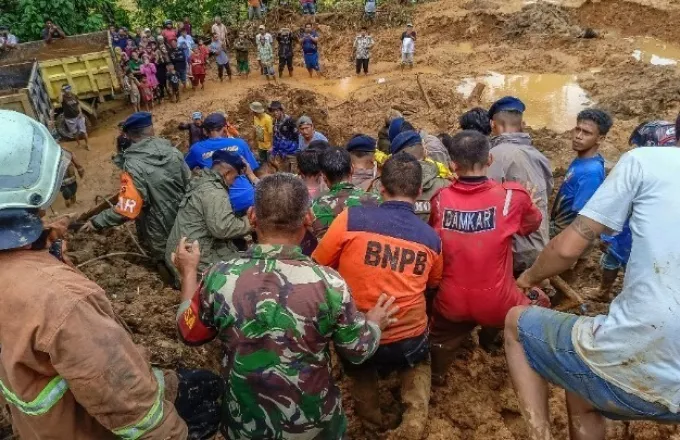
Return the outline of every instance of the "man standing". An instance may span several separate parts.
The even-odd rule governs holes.
[[[182,238],[174,259],[182,277],[182,299],[177,320],[180,338],[189,345],[205,344],[217,337],[222,341],[226,358],[224,373],[228,391],[224,396],[222,435],[226,438],[298,438],[343,439],[347,424],[343,411],[340,391],[333,380],[329,352],[331,340],[339,357],[353,363],[362,363],[375,352],[383,329],[394,323],[395,308],[389,309],[394,299],[383,294],[365,316],[357,311],[347,286],[337,272],[318,265],[302,254],[299,244],[311,220],[307,190],[300,179],[290,174],[280,173],[266,177],[258,184],[255,208],[248,214],[259,241],[240,257],[217,263],[207,271],[200,286],[197,280],[200,249],[196,241],[190,244]]]
[[[203,129],[203,114],[198,111],[192,113],[192,123],[182,123],[178,125],[178,130],[186,130],[189,132],[188,145],[190,147],[196,143],[207,138]]]
[[[262,7],[261,0],[248,0],[248,20],[252,21],[256,19],[259,20],[261,19],[261,9]]]
[[[276,83],[276,74],[274,68],[274,54],[272,45],[264,34],[259,34],[257,37],[258,59],[260,63],[262,73],[268,81],[273,78]]]
[[[117,205],[104,211],[93,218],[84,226],[82,230],[100,230],[119,225],[131,220],[135,221],[140,242],[150,254],[151,258],[159,263],[159,270],[163,270],[160,263],[164,261],[166,244],[175,220],[179,205],[183,197],[190,178],[190,172],[183,160],[182,154],[166,139],[156,137],[150,113],[140,112],[132,115],[125,121],[123,129],[133,144],[120,154],[117,164],[122,170],[119,196]]]
[[[402,71],[407,64],[409,68],[413,68],[414,62],[414,54],[415,50],[416,34],[411,23],[408,23],[406,29],[401,36],[402,45],[401,50],[401,65]]]
[[[219,40],[225,48],[228,46],[228,31],[226,27],[222,22],[221,17],[217,16],[214,19],[214,23],[211,29],[213,35],[217,35]]]
[[[56,239],[63,238],[67,225],[62,221],[43,226],[38,210],[47,210],[60,186],[69,155],[56,144],[46,127],[19,113],[0,109],[0,124],[2,128],[0,174],[16,178],[6,180],[0,192],[0,295],[3,305],[0,309],[2,358],[0,377],[4,405],[10,410],[14,434],[26,440],[48,439],[90,439],[107,440],[141,438],[149,440],[208,438],[216,432],[219,421],[210,416],[218,411],[216,391],[221,385],[210,372],[199,372],[203,380],[192,381],[195,371],[176,372],[152,369],[139,348],[117,321],[117,315],[102,289],[48,250]],[[186,424],[179,416],[197,410],[202,412],[199,428],[189,416]],[[42,158],[33,169],[25,170],[35,156]]]
[[[298,132],[299,130],[298,149],[300,151],[306,149],[312,141],[318,140],[328,142],[328,139],[321,133],[316,131],[314,127],[313,123],[310,117],[306,116],[303,116],[298,119],[297,124]]]
[[[366,135],[358,134],[353,136],[347,144],[346,149],[350,154],[352,165],[352,174],[351,183],[366,192],[377,177],[377,164],[374,157],[376,149],[376,140]]]
[[[201,253],[198,269],[201,274],[211,265],[234,256],[237,249],[229,244],[229,240],[242,237],[250,232],[251,228],[246,217],[236,215],[229,200],[228,191],[238,176],[242,174],[246,168],[240,156],[233,152],[218,150],[212,155],[212,168],[201,169],[189,184],[187,191],[180,205],[176,219],[169,238],[165,254],[166,264],[174,270],[176,278],[178,276],[172,257],[181,239],[185,237],[192,241],[198,241]]]
[[[383,203],[379,207],[369,206],[349,207],[336,218],[312,255],[313,259],[320,264],[337,269],[348,285],[359,310],[367,312],[385,291],[394,296],[399,311],[395,316],[397,322],[383,332],[379,348],[368,361],[358,366],[345,364],[344,369],[352,381],[351,393],[355,400],[355,413],[371,427],[386,427],[381,413],[378,384],[378,374],[384,375],[397,370],[401,383],[401,396],[406,409],[394,438],[421,439],[424,432],[427,420],[431,377],[427,334],[426,289],[437,287],[442,276],[443,264],[441,253],[441,241],[433,229],[416,216],[413,208],[416,198],[420,194],[421,167],[418,161],[410,155],[402,153],[394,156],[385,163],[381,175]]]
[[[234,50],[236,51],[237,67],[238,75],[241,76],[245,74],[246,78],[248,78],[250,70],[249,65],[249,51],[250,41],[245,37],[245,33],[240,29],[238,33],[238,37],[234,43]]]
[[[272,153],[273,158],[278,163],[280,171],[284,172],[297,173],[297,164],[295,155],[298,149],[298,131],[294,119],[290,116],[286,114],[283,105],[278,101],[272,101],[269,107],[269,111],[272,115],[274,120],[274,135]]]
[[[570,438],[574,440],[603,440],[605,436],[605,418],[624,420],[644,419],[679,424],[677,374],[680,369],[680,342],[676,336],[680,330],[680,279],[678,275],[680,239],[676,229],[677,219],[671,213],[680,212],[680,200],[677,196],[678,171],[680,167],[680,148],[636,148],[623,155],[608,177],[570,225],[549,243],[532,266],[517,279],[518,288],[526,289],[569,269],[585,251],[592,247],[601,233],[620,231],[629,219],[633,245],[623,284],[623,291],[612,301],[607,315],[579,316],[536,308],[516,307],[506,317],[505,348],[509,369],[531,440],[552,440],[548,400],[548,381],[566,390]]]
[[[260,166],[248,145],[243,139],[225,137],[224,131],[227,124],[226,117],[220,113],[212,113],[206,117],[203,126],[208,136],[206,140],[194,144],[186,155],[185,160],[190,169],[195,171],[212,167],[212,156],[215,151],[222,150],[234,153],[245,159],[252,170],[257,171]],[[229,187],[229,196],[232,207],[238,214],[243,215],[254,203],[254,190],[253,183],[247,176],[239,175]]]
[[[430,201],[437,191],[450,185],[452,181],[438,176],[438,166],[432,161],[427,159],[421,135],[416,132],[411,130],[407,130],[396,136],[392,142],[391,147],[391,154],[393,155],[403,151],[411,155],[417,159],[421,165],[422,171],[421,193],[416,199],[414,207],[416,213],[423,221],[427,221],[430,217],[431,205]],[[378,194],[382,191],[380,180],[376,180],[370,189],[371,192]]]
[[[595,109],[587,109],[580,112],[577,117],[577,124],[572,133],[572,148],[577,154],[577,158],[569,165],[563,182],[556,196],[551,213],[550,228],[550,235],[555,236],[564,230],[576,217],[605,179],[605,173],[604,158],[597,152],[613,123],[611,117],[605,112]]]
[[[312,202],[312,212],[314,216],[314,221],[311,226],[312,233],[319,240],[323,237],[333,221],[345,208],[353,206],[376,206],[380,204],[381,200],[379,195],[366,192],[351,183],[352,167],[351,157],[345,148],[332,147],[323,151],[319,157],[319,163],[326,185],[330,189]]]
[[[549,240],[548,198],[553,188],[553,179],[551,165],[547,158],[532,145],[530,135],[523,132],[523,113],[526,107],[519,99],[512,97],[504,97],[494,103],[489,110],[492,131],[491,144],[491,153],[494,160],[488,168],[488,177],[499,182],[517,182],[532,191],[538,199],[537,205],[542,215],[542,222],[539,230],[525,237],[515,237],[513,247],[514,272],[516,276],[531,265]]]
[[[370,56],[370,51],[374,44],[373,39],[367,32],[367,26],[362,26],[360,34],[355,39],[353,46],[354,57],[356,62],[356,74],[359,75],[362,69],[367,76]]]
[[[305,24],[305,29],[301,43],[305,65],[309,73],[310,77],[312,77],[312,72],[316,71],[320,73],[318,46],[319,37],[316,31],[313,30],[311,23]]]
[[[45,20],[45,25],[41,33],[43,41],[48,44],[52,43],[53,39],[65,39],[66,35],[59,25],[54,24],[50,19]]]
[[[512,235],[517,234],[524,236],[535,231],[541,224],[541,213],[532,202],[531,196],[520,184],[512,182],[499,183],[485,177],[492,160],[488,138],[477,131],[465,130],[453,136],[449,151],[458,179],[433,197],[430,224],[441,237],[445,266],[441,283],[434,299],[431,331],[433,384],[444,385],[447,371],[459,347],[477,325],[498,329],[503,328],[506,315],[513,306],[530,304],[531,300],[516,286],[512,271]],[[482,332],[479,341],[484,345],[493,341],[497,332]],[[540,297],[544,304],[549,303],[544,295]],[[537,300],[540,294],[535,292]]]
[[[9,32],[10,30],[8,26],[0,26],[0,52],[4,51],[8,51],[15,48],[18,43],[17,37]]]
[[[278,49],[279,64],[278,68],[279,72],[279,76],[281,78],[285,67],[287,67],[290,77],[293,77],[293,49],[294,39],[290,29],[283,27],[277,35]]]
[[[253,124],[255,135],[255,141],[257,145],[259,156],[259,160],[261,164],[265,164],[268,162],[271,152],[273,144],[273,134],[274,130],[272,117],[265,112],[265,108],[263,104],[259,102],[252,102],[249,107],[253,115]]]
[[[186,90],[187,72],[187,62],[188,60],[183,50],[179,48],[177,40],[173,40],[168,44],[170,44],[170,48],[168,52],[168,57],[174,68],[174,69],[179,77],[180,81],[183,85],[183,89]]]
[[[72,93],[72,87],[68,84],[62,85],[62,96],[61,105],[64,117],[64,122],[68,133],[75,139],[78,148],[82,138],[85,142],[85,149],[90,150],[85,117],[81,109],[79,100],[76,95]]]
[[[223,77],[225,69],[228,76],[229,81],[233,80],[232,79],[232,73],[229,62],[229,58],[224,46],[219,39],[219,37],[217,34],[213,34],[213,39],[209,47],[210,53],[214,55],[215,59],[218,69],[218,77],[221,83],[223,81]]]

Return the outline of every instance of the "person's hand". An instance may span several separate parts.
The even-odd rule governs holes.
[[[91,220],[89,221],[88,221],[77,231],[80,233],[87,232],[91,232],[96,230]]]
[[[529,299],[531,301],[531,305],[533,305],[547,308],[551,308],[551,302],[549,297],[540,289],[536,287],[533,287],[527,291],[526,295]]]
[[[182,237],[175,252],[172,253],[172,262],[178,270],[183,278],[190,276],[196,276],[197,271],[200,259],[200,248],[197,240],[194,240],[190,245],[187,241],[187,237]]]
[[[241,158],[245,166],[244,174],[245,174],[248,179],[252,182],[257,180],[257,178],[250,165],[248,161],[242,156],[241,157]]]
[[[70,214],[66,214],[68,215],[61,216],[49,223],[44,226],[45,229],[50,231],[49,236],[50,241],[53,242],[59,239],[65,238],[67,234],[69,225],[70,225],[74,216]]]
[[[600,240],[599,246],[600,250],[604,253],[608,252],[609,246],[610,248],[610,243],[606,241],[602,240]]]
[[[516,283],[517,287],[521,289],[525,293],[534,286],[531,283],[527,274],[528,271],[525,271],[517,278]]]
[[[391,307],[395,300],[395,297],[383,293],[379,298],[376,305],[366,313],[366,319],[374,323],[379,326],[382,331],[389,326],[397,322],[397,318],[392,317],[400,310],[398,306]]]

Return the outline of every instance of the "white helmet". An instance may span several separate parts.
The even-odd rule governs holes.
[[[0,139],[0,211],[8,209],[45,209],[53,203],[59,191],[65,173],[72,156],[60,147],[45,126],[24,114],[7,110],[0,110],[0,128],[2,132]]]

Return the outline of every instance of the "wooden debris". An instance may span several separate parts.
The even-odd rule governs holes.
[[[426,91],[426,90],[423,85],[420,78],[420,73],[416,75],[417,82],[423,95],[429,109],[431,110],[433,107],[431,102]]]
[[[550,283],[554,288],[562,293],[568,298],[579,305],[585,302],[584,298],[577,292],[566,282],[559,276],[555,276],[550,279]]]
[[[467,100],[467,104],[470,105],[475,103],[479,103],[481,100],[481,96],[486,87],[486,83],[478,82],[475,86],[473,90]]]

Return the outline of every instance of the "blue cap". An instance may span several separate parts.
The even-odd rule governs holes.
[[[212,162],[213,166],[219,163],[224,163],[230,165],[236,169],[239,173],[246,168],[242,158],[237,154],[233,152],[225,150],[218,150],[213,153],[212,158]]]
[[[208,130],[217,130],[222,128],[226,126],[227,122],[225,116],[221,113],[211,113],[204,119],[203,126]]]
[[[349,152],[355,151],[360,152],[374,152],[376,149],[376,145],[377,143],[375,139],[371,137],[366,135],[361,134],[355,136],[347,143],[346,148]]]
[[[6,250],[19,248],[33,243],[39,238],[43,230],[43,225],[38,214],[38,209],[6,209],[0,211],[0,250]]]
[[[391,143],[391,147],[390,150],[391,154],[395,154],[399,152],[405,148],[415,145],[422,142],[422,138],[417,132],[410,130],[401,133],[397,135]]]
[[[152,114],[148,112],[135,112],[125,120],[123,124],[123,130],[125,131],[143,128],[148,127],[152,125]]]
[[[401,118],[396,118],[391,121],[388,130],[388,137],[392,142],[400,132],[405,120],[404,118],[400,117]]]
[[[488,115],[490,119],[497,113],[504,111],[513,111],[523,113],[526,108],[523,102],[519,99],[515,97],[510,96],[506,96],[498,100],[489,108]]]

